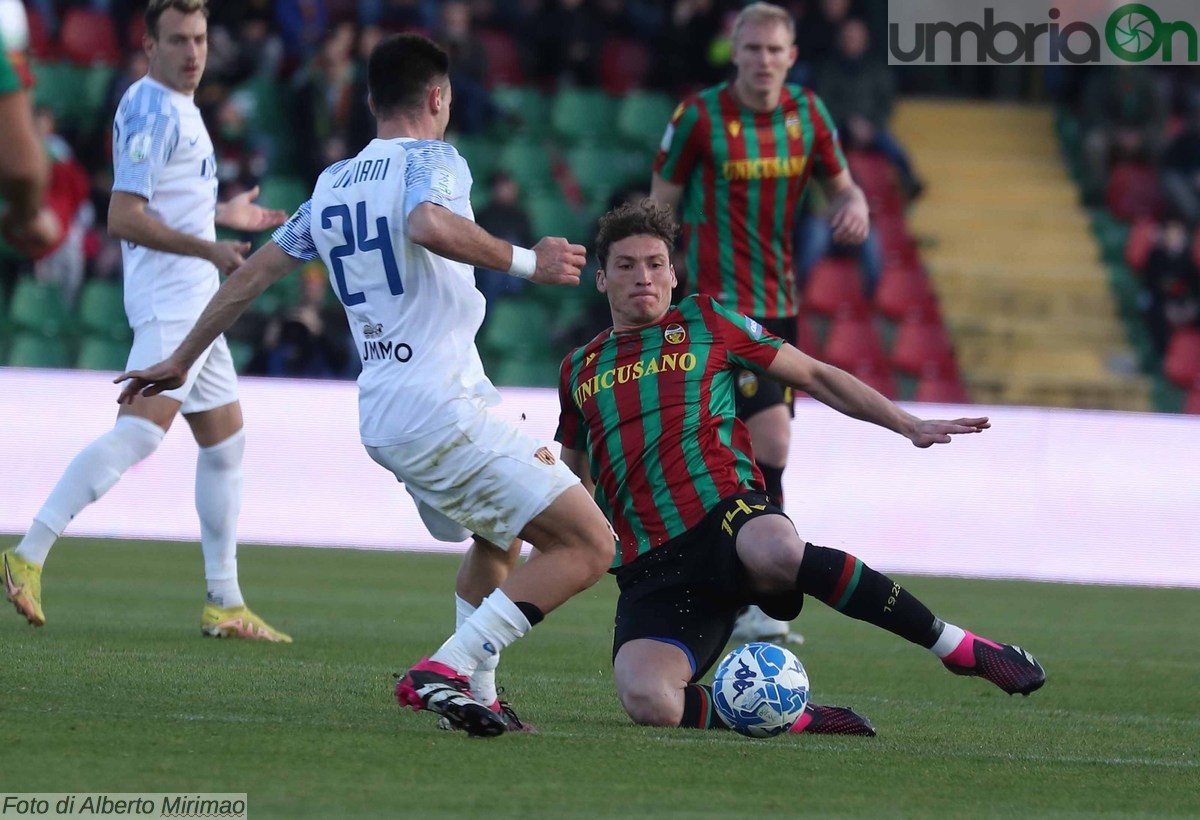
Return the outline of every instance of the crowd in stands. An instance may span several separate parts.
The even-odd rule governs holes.
[[[1060,134],[1085,204],[1092,208],[1093,224],[1109,267],[1111,283],[1143,370],[1156,378],[1156,407],[1179,410],[1187,390],[1200,397],[1200,75],[1195,68],[1126,66],[1092,67],[1074,72],[1060,109]]]
[[[322,168],[361,149],[373,136],[373,122],[366,104],[365,59],[378,38],[391,31],[420,30],[442,43],[453,57],[454,104],[449,138],[469,160],[475,176],[473,202],[480,223],[498,235],[526,245],[543,235],[564,235],[588,245],[596,219],[611,203],[646,195],[654,154],[671,113],[682,96],[728,77],[731,21],[743,2],[726,0],[249,0],[211,5],[208,67],[196,98],[214,140],[222,199],[260,185],[264,204],[291,210],[301,203]],[[111,183],[111,116],[123,91],[146,72],[141,7],[133,0],[34,0],[28,3],[30,55],[47,138],[62,176],[63,214],[71,229],[61,250],[33,264],[37,280],[56,283],[71,312],[92,283],[120,283],[120,248],[106,235],[104,222]],[[799,59],[790,79],[824,94],[848,150],[866,158],[856,170],[877,175],[881,220],[862,249],[834,248],[818,197],[811,197],[795,229],[797,288],[805,288],[815,269],[830,264],[857,280],[855,301],[870,305],[897,256],[916,266],[915,247],[904,231],[902,207],[924,186],[889,126],[897,82],[885,62],[879,4],[846,0],[784,1],[796,17]],[[357,365],[329,294],[319,294],[307,272],[270,289],[231,336],[236,358],[247,373],[353,376]],[[595,293],[547,294],[498,272],[478,271],[478,284],[490,302],[488,325],[497,320],[497,308],[521,292],[529,312],[541,307],[546,334],[530,366],[489,360],[502,383],[507,375],[543,383],[555,376],[550,359],[607,325],[607,314]],[[14,298],[17,275],[31,272],[28,262],[0,260],[0,297]],[[486,326],[479,341],[485,356],[505,352]],[[107,364],[120,367],[115,345]]]

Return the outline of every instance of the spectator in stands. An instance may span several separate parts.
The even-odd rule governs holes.
[[[1116,67],[1107,67],[1095,70],[1085,87],[1082,114],[1085,137],[1084,146],[1088,177],[1084,185],[1084,193],[1088,203],[1100,202],[1111,163],[1115,160],[1131,160],[1154,161],[1160,152],[1166,117],[1166,106],[1152,74],[1142,67],[1124,64]]]
[[[724,12],[714,0],[674,0],[658,51],[663,64],[660,70],[664,83],[669,89],[703,87],[717,83],[723,77],[727,60],[718,64],[711,59],[710,47],[722,35]]]
[[[805,202],[798,211],[794,237],[796,252],[794,259],[795,286],[798,293],[802,291],[814,266],[828,254],[857,258],[862,273],[864,292],[868,299],[872,298],[883,269],[883,253],[877,227],[872,223],[866,240],[860,246],[834,244],[825,198],[818,190],[811,191]]]
[[[343,374],[350,358],[349,333],[344,312],[338,304],[327,305],[328,277],[324,268],[319,262],[313,262],[302,273],[299,301],[280,315],[269,320],[250,368],[251,372],[296,378],[333,378]]]
[[[247,117],[247,106],[254,102],[246,99],[246,95],[236,94],[220,103],[216,112],[217,127],[212,135],[222,198],[226,199],[256,186],[267,171],[266,155]]]
[[[796,19],[796,43],[798,52],[797,63],[792,71],[802,73],[807,69],[814,74],[824,63],[837,58],[836,45],[839,33],[845,23],[851,16],[853,0],[810,0],[803,4],[803,14]],[[804,78],[797,73],[788,78],[794,82],[803,82]]]
[[[534,237],[529,216],[520,203],[520,188],[515,179],[507,172],[497,171],[492,174],[489,180],[489,197],[487,205],[476,214],[476,223],[495,236],[522,247],[533,245]],[[526,288],[527,282],[506,272],[475,268],[476,286],[487,300],[489,307],[495,300],[519,294]]]
[[[1184,129],[1170,144],[1163,157],[1162,174],[1163,193],[1168,205],[1179,218],[1192,225],[1200,223],[1200,95],[1190,101]]]
[[[353,60],[356,32],[354,23],[341,23],[325,34],[316,53],[296,80],[296,90],[293,108],[294,128],[306,182],[313,183],[325,167],[347,156],[346,129],[350,119],[355,73]]]
[[[1177,220],[1166,222],[1155,246],[1148,257],[1144,278],[1143,303],[1152,340],[1159,354],[1165,353],[1170,337],[1176,328],[1187,325],[1200,326],[1200,274],[1192,257],[1189,232],[1185,224]]]
[[[346,156],[356,156],[376,135],[375,119],[368,106],[368,59],[371,52],[385,33],[378,25],[367,25],[360,28],[355,53],[353,69],[353,81],[350,93],[350,109],[346,127]]]
[[[56,220],[62,227],[59,241],[43,253],[36,255],[35,274],[40,281],[58,283],[67,305],[73,305],[82,283],[85,269],[84,242],[86,234],[95,221],[94,211],[89,200],[89,181],[87,172],[76,159],[70,145],[56,131],[56,119],[52,110],[44,106],[36,108],[34,120],[38,135],[43,141],[50,164],[50,176],[45,197],[45,206],[55,214]]]
[[[314,52],[329,29],[329,14],[324,0],[274,0],[274,17],[276,26],[282,37],[286,59],[293,65],[300,64]]]
[[[552,0],[551,6],[540,15],[534,47],[534,75],[553,84],[584,85],[597,85],[600,52],[603,44],[604,34],[594,10],[582,0]]]
[[[437,25],[439,0],[358,0],[358,21],[363,26],[376,25],[390,31],[414,29],[430,31]]]
[[[897,170],[902,188],[910,198],[918,197],[924,187],[914,172],[906,151],[888,129],[888,121],[892,112],[895,94],[895,81],[890,68],[884,62],[869,58],[870,35],[865,23],[858,19],[849,19],[838,30],[835,56],[820,66],[816,86],[838,125],[843,142],[848,149],[877,151],[885,155]]]
[[[477,134],[483,131],[497,113],[497,108],[491,99],[486,86],[487,68],[487,53],[473,28],[471,6],[464,0],[449,0],[442,5],[440,26],[437,39],[451,57],[451,81],[454,91],[451,126],[455,132],[463,134]]]

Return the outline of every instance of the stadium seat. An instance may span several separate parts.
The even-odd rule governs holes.
[[[144,14],[132,14],[130,18],[126,35],[126,48],[131,51],[140,51],[143,47],[143,38],[146,31],[145,19]]]
[[[905,373],[919,375],[926,372],[927,368],[939,368],[944,372],[953,370],[955,365],[952,346],[948,336],[940,323],[932,321],[925,317],[911,317],[902,322],[898,328],[891,353],[891,364],[898,370]]]
[[[605,40],[600,56],[600,82],[605,91],[614,96],[624,95],[631,91],[645,86],[652,64],[651,54],[645,44],[637,40],[611,37]]]
[[[1192,415],[1200,415],[1200,385],[1199,385],[1190,390],[1185,401],[1183,412]]]
[[[61,337],[49,338],[27,333],[18,333],[12,339],[7,358],[7,365],[14,367],[43,368],[69,368],[70,364],[66,343]]]
[[[530,358],[511,356],[497,358],[494,368],[488,373],[494,373],[494,382],[500,385],[534,387],[557,387],[559,360],[545,357]]]
[[[1155,167],[1142,163],[1116,163],[1110,172],[1104,198],[1106,209],[1119,221],[1128,223],[1140,219],[1155,219],[1159,217],[1162,206],[1159,180]]]
[[[500,126],[501,134],[506,140],[512,135],[542,137],[547,131],[550,118],[551,101],[541,90],[533,87],[499,86],[490,90],[493,103],[507,115]]]
[[[91,280],[86,283],[81,291],[78,310],[78,320],[81,331],[86,334],[117,341],[124,342],[132,338],[124,308],[122,283],[112,280]]]
[[[71,8],[64,14],[60,34],[60,39],[64,55],[73,62],[82,65],[90,65],[98,63],[117,65],[122,61],[124,55],[111,19],[106,14],[78,8]]]
[[[498,299],[488,305],[487,317],[482,330],[483,344],[492,353],[505,358],[519,358],[540,355],[549,349],[548,339],[549,319],[546,309],[539,303],[520,297]]]
[[[825,257],[814,266],[805,285],[802,302],[806,311],[829,315],[848,309],[857,310],[866,306],[858,260],[839,257]]]
[[[886,364],[875,364],[865,363],[850,370],[854,376],[876,390],[887,398],[894,401],[899,399],[899,392],[896,380]]]
[[[518,50],[510,35],[502,31],[486,30],[478,32],[478,37],[487,55],[487,66],[486,77],[490,86],[505,85],[520,85],[525,81]]]
[[[565,141],[573,143],[588,140],[597,141],[608,138],[615,129],[616,115],[616,102],[600,89],[565,88],[556,95],[552,104],[551,121],[554,132]]]
[[[584,145],[575,148],[568,152],[568,163],[573,176],[578,183],[584,196],[589,199],[606,199],[623,180],[619,167],[622,162],[615,151],[598,145]]]
[[[573,210],[560,195],[552,193],[541,194],[536,193],[525,196],[525,204],[530,218],[535,237],[555,236],[564,237],[573,241],[578,241],[584,238],[583,226]]]
[[[886,157],[876,152],[855,151],[846,154],[847,163],[853,178],[863,191],[873,216],[883,216],[902,215],[904,202],[896,182],[895,175],[892,165]]]
[[[74,365],[79,369],[113,371],[120,372],[124,370],[128,360],[129,348],[128,344],[107,338],[90,336],[83,339]]]
[[[261,183],[258,203],[264,207],[286,211],[289,215],[294,213],[311,195],[312,188],[301,178],[284,175],[273,175],[264,177]]]
[[[860,369],[887,369],[886,355],[881,341],[872,321],[867,314],[852,314],[834,319],[830,327],[825,343],[822,358],[830,364],[854,373]]]
[[[553,164],[545,145],[540,142],[526,141],[508,143],[501,152],[497,163],[497,167],[510,173],[517,181],[526,193],[541,191],[554,186]]]
[[[622,97],[617,114],[617,134],[629,144],[647,152],[655,152],[662,141],[666,127],[672,116],[675,104],[668,95],[652,92],[636,91]]]
[[[61,337],[70,331],[70,317],[60,290],[57,285],[39,283],[32,276],[20,279],[13,294],[9,315],[12,326],[16,329],[49,338]]]
[[[453,138],[453,145],[466,160],[471,171],[473,182],[473,190],[481,188],[486,190],[489,178],[496,166],[499,152],[495,142],[485,137],[464,135]]]
[[[919,267],[908,265],[885,267],[875,291],[874,298],[875,306],[879,313],[897,322],[914,310],[920,310],[935,298],[933,291],[923,272]]]
[[[1189,327],[1181,327],[1172,334],[1163,363],[1163,373],[1173,384],[1185,389],[1192,389],[1200,379],[1200,329]]]
[[[246,341],[231,339],[227,338],[227,342],[236,372],[239,374],[243,373],[254,356],[255,350],[254,344]]]
[[[936,372],[937,368],[931,368],[931,372],[921,376],[916,386],[915,400],[919,402],[955,404],[969,403],[969,399],[965,388],[959,379],[946,375],[941,375]]]
[[[1144,270],[1149,256],[1158,237],[1158,224],[1150,219],[1139,219],[1134,222],[1128,235],[1125,246],[1124,259],[1129,268],[1141,275]]]
[[[26,5],[26,11],[28,23],[29,39],[29,53],[32,58],[39,60],[49,60],[57,58],[59,54],[59,49],[57,44],[49,35],[46,29],[45,24],[40,14],[32,6]]]
[[[797,315],[796,340],[796,347],[810,356],[820,357],[821,349],[820,342],[807,315],[802,312]]]

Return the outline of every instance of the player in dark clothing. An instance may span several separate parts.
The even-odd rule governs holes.
[[[745,367],[806,392],[844,414],[891,429],[923,448],[951,441],[951,435],[983,432],[989,419],[920,420],[847,373],[813,359],[765,330],[757,321],[726,309],[709,296],[693,295],[672,306],[669,299],[677,280],[669,259],[676,228],[668,210],[648,201],[611,212],[599,224],[597,286],[608,295],[614,326],[568,356],[561,367],[559,439],[564,462],[590,487],[615,528],[619,540],[613,567],[620,588],[614,644],[614,674],[623,706],[636,723],[725,729],[711,708],[711,688],[697,683],[723,651],[739,608],[754,602],[775,618],[795,618],[807,594],[851,617],[867,621],[931,650],[952,673],[984,677],[1006,692],[1028,694],[1044,684],[1045,673],[1033,657],[1017,647],[985,640],[940,619],[898,584],[845,552],[804,542],[783,512],[764,492],[762,476],[754,464],[744,423],[734,417],[735,372]],[[792,731],[806,731],[808,715]],[[859,717],[843,709],[839,718]]]

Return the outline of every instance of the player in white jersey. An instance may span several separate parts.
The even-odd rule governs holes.
[[[207,55],[207,12],[205,0],[151,0],[147,9],[145,46],[150,58],[149,74],[131,86],[120,102],[113,126],[114,182],[109,217],[109,232],[122,240],[125,309],[135,336],[127,367],[136,368],[156,362],[179,344],[219,286],[219,272],[227,274],[241,264],[249,243],[215,240],[215,223],[240,230],[257,231],[283,224],[287,214],[253,205],[255,190],[218,205],[213,146],[192,96],[200,80]],[[17,548],[3,553],[5,593],[29,622],[40,627],[45,621],[40,595],[41,569],[53,544],[77,513],[108,491],[128,469],[155,451],[177,414],[182,411],[199,446],[195,491],[207,585],[207,600],[200,619],[203,635],[291,642],[288,636],[271,628],[246,606],[239,587],[236,558],[236,525],[241,499],[243,433],[234,366],[223,336],[202,350],[179,387],[138,405],[121,407],[114,428],[79,453],[67,468]]]
[[[484,300],[473,285],[472,266],[503,270],[539,283],[578,285],[585,249],[558,238],[544,238],[532,249],[517,248],[476,226],[469,204],[470,172],[464,160],[442,140],[451,108],[447,54],[423,36],[399,35],[382,40],[369,57],[368,78],[371,105],[378,122],[378,137],[354,159],[334,164],[321,175],[310,201],[225,283],[179,348],[158,366],[123,374],[122,402],[176,388],[202,352],[260,292],[307,260],[320,256],[330,270],[331,284],[345,306],[364,367],[359,380],[361,434],[370,455],[407,486],[435,538],[460,541],[472,532],[477,537],[462,571],[480,589],[504,581],[470,613],[461,609],[459,630],[431,656],[411,668],[395,689],[401,704],[435,711],[471,734],[490,737],[512,728],[498,701],[473,696],[469,679],[552,610],[599,579],[612,561],[614,538],[602,513],[575,477],[545,447],[486,412],[497,393],[484,374],[473,340],[484,314]],[[539,550],[527,563],[507,573],[505,550],[520,538]]]

